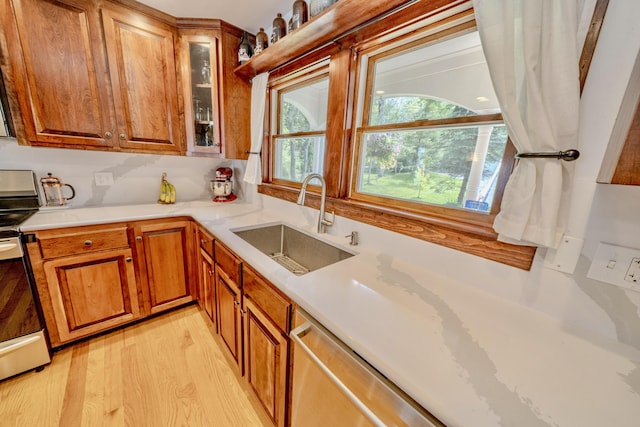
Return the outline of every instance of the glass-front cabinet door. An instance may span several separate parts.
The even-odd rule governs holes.
[[[185,99],[185,117],[188,147],[188,155],[221,155],[218,85],[218,38],[206,36],[182,36],[183,76],[183,83]]]

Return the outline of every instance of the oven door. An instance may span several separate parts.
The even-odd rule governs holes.
[[[0,238],[0,380],[34,368],[37,368],[50,362],[50,355],[43,328],[30,282],[30,277],[26,265],[19,236],[17,237]]]

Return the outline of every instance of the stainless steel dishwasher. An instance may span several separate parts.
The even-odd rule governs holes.
[[[292,427],[391,426],[443,426],[438,420],[413,401],[354,352],[334,336],[308,314],[298,310],[299,324],[290,334],[293,342],[293,359],[291,423]]]

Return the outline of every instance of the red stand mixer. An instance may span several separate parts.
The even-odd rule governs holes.
[[[215,179],[210,182],[211,189],[214,195],[213,202],[229,202],[237,199],[237,197],[232,193],[233,187],[231,179],[233,174],[232,168],[222,167],[216,170],[215,175]]]

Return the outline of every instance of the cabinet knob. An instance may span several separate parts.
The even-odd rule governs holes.
[[[241,305],[240,304],[240,302],[238,301],[234,301],[234,305],[237,306]]]
[[[92,245],[92,241],[90,240],[85,240],[84,242],[84,246],[86,246],[87,247]]]
[[[208,270],[208,272],[210,276],[213,275],[213,270]]]
[[[129,263],[132,262],[132,258],[130,257],[128,257],[124,260]]]
[[[144,240],[142,238],[142,236],[136,236],[136,241],[140,241]]]
[[[105,139],[111,139],[113,135],[112,133],[107,131],[104,135]]]
[[[207,240],[205,239],[201,239],[201,244],[203,245],[207,244]]]
[[[119,133],[119,137],[121,140],[125,140],[126,138],[126,134],[122,133],[120,135]]]

